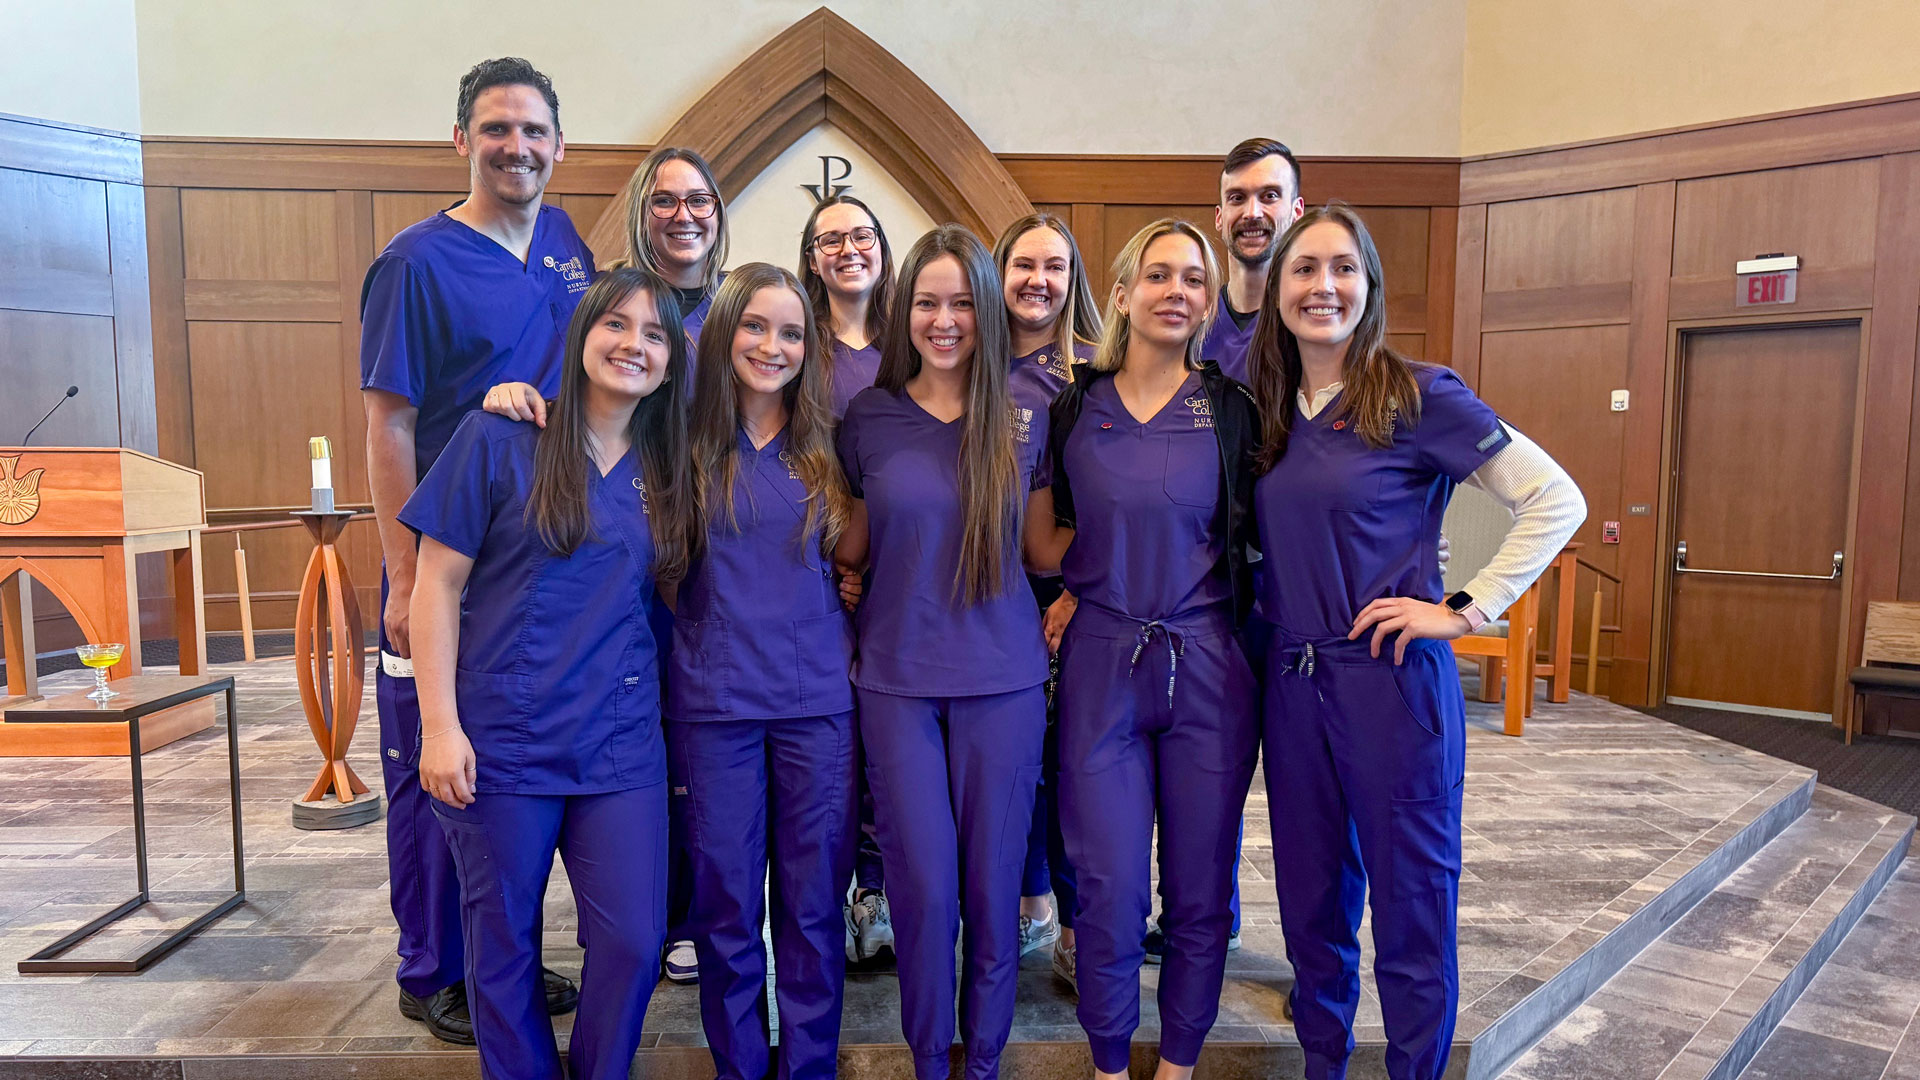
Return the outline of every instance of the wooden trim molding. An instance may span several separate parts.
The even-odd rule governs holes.
[[[1210,205],[1218,202],[1222,155],[1113,155],[1001,154],[1001,163],[1035,204],[1088,203],[1147,205]],[[1301,157],[1302,193],[1310,205],[1336,199],[1366,207],[1455,206],[1459,195],[1459,163],[1452,159],[1407,158]]]
[[[12,169],[114,183],[142,185],[142,144],[138,136],[0,113],[0,169]]]
[[[661,136],[661,144],[699,147],[713,167],[724,195],[736,195],[784,150],[819,123],[832,122],[874,157],[936,221],[956,221],[987,237],[1033,209],[1027,194],[960,116],[902,62],[839,16],[820,7],[774,38],[716,84]],[[586,239],[602,262],[625,252],[626,210],[624,191],[613,200]]]
[[[1464,159],[1460,166],[1460,197],[1463,203],[1497,202],[1908,152],[1920,150],[1920,94],[1718,122],[1683,129],[1639,134],[1567,146]]]

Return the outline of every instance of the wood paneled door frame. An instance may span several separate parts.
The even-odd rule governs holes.
[[[807,15],[762,47],[717,83],[668,129],[656,145],[692,147],[708,158],[724,196],[733,198],[796,140],[824,122],[841,129],[890,173],[936,222],[956,221],[989,240],[1008,224],[1032,210],[1032,203],[1004,166],[954,110],[896,57],[843,19],[822,7]],[[601,265],[625,252],[627,201],[624,190],[605,210],[587,239]]]
[[[1778,313],[1726,318],[1669,321],[1661,447],[1661,477],[1655,533],[1660,538],[1655,568],[1650,667],[1650,706],[1665,704],[1667,697],[1674,547],[1676,540],[1683,364],[1689,338],[1716,333],[1747,331],[1776,327],[1808,328],[1858,326],[1859,351],[1856,360],[1854,416],[1850,450],[1844,552],[1845,569],[1841,576],[1841,629],[1831,648],[1835,658],[1834,722],[1842,720],[1848,695],[1846,680],[1851,654],[1850,620],[1861,557],[1859,540],[1862,449],[1866,433],[1868,396],[1867,362],[1872,320],[1871,310]]]

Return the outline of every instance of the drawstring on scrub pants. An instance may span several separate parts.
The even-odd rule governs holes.
[[[1129,678],[1132,677],[1145,648],[1156,634],[1164,634],[1167,643],[1170,665],[1167,694],[1170,709],[1174,703],[1174,693],[1179,659],[1184,655],[1184,638],[1180,633],[1158,620],[1141,624],[1129,665]]]
[[[1285,674],[1295,674],[1308,680],[1314,688],[1319,699],[1324,702],[1325,698],[1319,684],[1314,678],[1317,660],[1315,646],[1310,642],[1301,642],[1300,651],[1291,664],[1287,665],[1283,670]]]

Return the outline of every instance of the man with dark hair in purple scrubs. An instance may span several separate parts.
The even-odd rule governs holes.
[[[460,82],[453,143],[470,165],[471,188],[464,200],[397,234],[367,272],[362,295],[361,382],[367,422],[368,474],[383,555],[381,661],[376,683],[385,788],[392,905],[399,931],[400,1010],[443,1041],[474,1043],[465,990],[459,890],[449,847],[419,781],[420,718],[410,659],[409,608],[415,573],[416,539],[396,515],[465,417],[495,383],[529,381],[549,397],[558,390],[563,346],[574,308],[594,277],[593,257],[563,210],[541,204],[553,165],[565,156],[556,95],[548,78],[522,58],[501,58],[477,64]],[[578,1000],[574,984],[549,970],[545,982],[549,1012],[566,1013]]]
[[[1261,300],[1280,238],[1304,210],[1298,161],[1286,145],[1271,138],[1250,138],[1233,147],[1222,164],[1220,203],[1216,207],[1215,226],[1226,254],[1227,281],[1220,294],[1218,311],[1202,347],[1202,357],[1219,365],[1226,375],[1243,383],[1248,380],[1247,354]]]

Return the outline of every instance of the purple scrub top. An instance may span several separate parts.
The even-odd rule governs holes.
[[[1231,601],[1231,585],[1218,567],[1225,544],[1224,527],[1217,512],[1221,482],[1221,453],[1208,400],[1197,373],[1190,373],[1178,392],[1145,424],[1128,412],[1111,378],[1102,378],[1089,388],[1058,467],[1071,479],[1077,531],[1061,566],[1065,587],[1081,600],[1137,620],[1167,619]]]
[[[488,794],[551,795],[597,794],[647,786],[665,780],[657,650],[647,619],[656,591],[650,568],[654,556],[637,453],[632,449],[604,476],[588,468],[589,537],[568,557],[557,556],[547,547],[525,515],[541,428],[478,411],[469,415],[398,515],[403,524],[474,560],[463,600],[455,682],[458,713],[477,758],[476,791]]]
[[[467,412],[479,408],[487,388],[499,383],[518,381],[534,384],[548,398],[558,392],[566,334],[576,305],[596,274],[592,254],[559,207],[541,206],[525,263],[496,242],[442,212],[404,229],[391,240],[366,274],[361,297],[361,387],[399,394],[418,410],[415,429],[416,477],[426,474]]]
[[[1032,410],[1045,427],[1045,417],[1054,399],[1070,382],[1069,362],[1062,359],[1058,345],[1050,343],[1039,350],[1011,359],[1008,381],[1009,394],[1018,406]],[[1083,361],[1090,360],[1096,351],[1093,346],[1075,342],[1073,351],[1075,359]]]
[[[1236,325],[1223,288],[1218,299],[1215,317],[1202,344],[1201,355],[1203,359],[1216,363],[1228,377],[1244,383],[1248,381],[1248,357],[1258,317],[1249,320],[1244,329]]]
[[[1396,423],[1392,446],[1377,450],[1365,445],[1348,421],[1338,396],[1310,420],[1297,410],[1285,454],[1272,470],[1256,482],[1254,502],[1262,550],[1269,553],[1257,578],[1261,617],[1296,636],[1315,641],[1346,636],[1362,607],[1381,597],[1409,597],[1436,603],[1444,596],[1436,545],[1451,490],[1512,441],[1496,415],[1448,368],[1418,363],[1412,365],[1423,403],[1417,426]]]
[[[1048,678],[1047,652],[1040,630],[1039,612],[1023,572],[1018,534],[1012,537],[1002,575],[1003,593],[980,603],[967,603],[954,597],[962,527],[957,467],[964,417],[945,424],[930,415],[905,392],[872,387],[854,397],[839,432],[839,452],[852,495],[865,500],[869,523],[871,579],[858,610],[859,651],[852,682],[862,689],[909,697],[943,697],[999,694],[1034,687]],[[1026,425],[1016,421],[1015,444],[1020,493],[1049,484],[1045,413]]]
[[[840,603],[830,562],[821,555],[819,530],[803,536],[808,491],[791,463],[785,429],[757,451],[743,430],[738,436],[734,505],[740,529],[736,533],[722,517],[708,529],[704,550],[681,585],[667,669],[667,715],[676,722],[829,716],[853,709],[849,672],[853,656],[851,624]]]
[[[881,360],[881,351],[876,341],[856,350],[836,337],[831,342],[831,376],[832,406],[835,419],[842,420],[852,399],[861,391],[873,385]]]

